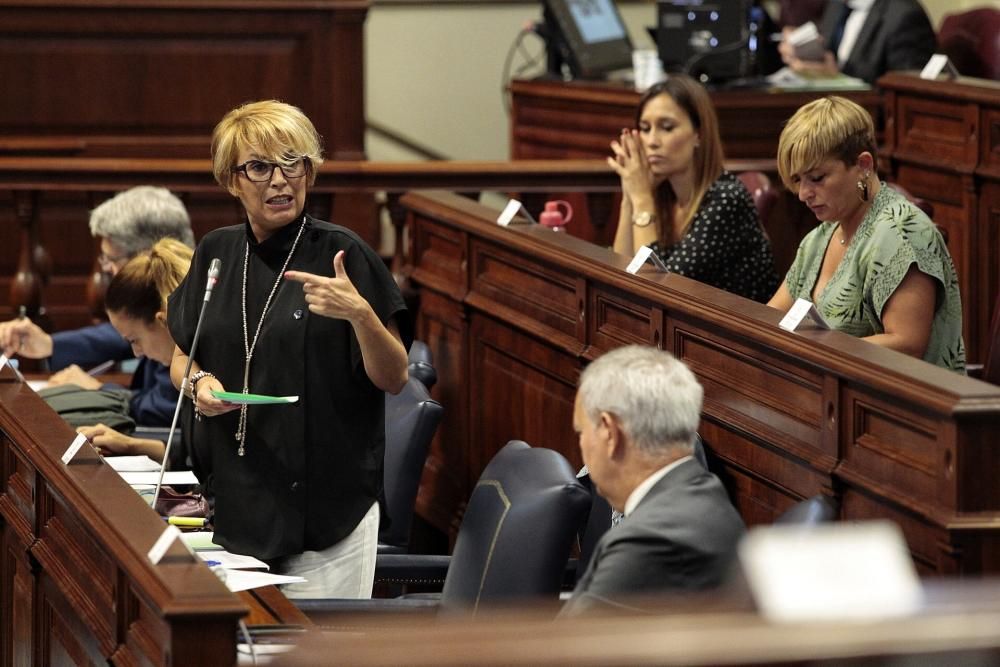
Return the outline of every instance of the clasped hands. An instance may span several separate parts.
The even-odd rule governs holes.
[[[637,129],[623,129],[619,139],[610,143],[613,155],[607,158],[607,164],[620,176],[623,194],[630,203],[638,199],[648,199],[655,188],[655,181]]]

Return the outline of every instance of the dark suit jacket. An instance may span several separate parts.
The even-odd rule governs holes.
[[[922,69],[936,49],[935,33],[926,13],[917,0],[876,0],[870,10],[848,59],[841,68],[842,73],[862,79],[871,84],[888,71]],[[829,42],[841,13],[845,0],[829,0],[819,26],[820,33]]]
[[[75,363],[85,368],[96,365],[108,360],[120,361],[133,358],[131,347],[109,322],[72,330],[53,334],[53,353],[49,361],[50,370],[56,371]],[[169,368],[153,360],[144,358],[140,360],[134,372],[131,385],[130,414],[140,426],[170,426],[178,394],[170,379]],[[105,387],[114,388],[118,386],[106,383]]]
[[[562,611],[560,616],[570,616],[594,609],[629,605],[628,597],[662,591],[683,591],[707,589],[718,586],[732,570],[738,541],[744,532],[744,525],[718,478],[692,459],[677,466],[657,482],[632,513],[619,525],[608,530],[598,544],[588,566]]]

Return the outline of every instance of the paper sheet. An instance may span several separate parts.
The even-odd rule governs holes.
[[[104,461],[114,469],[119,472],[133,472],[152,471],[159,472],[161,464],[144,455],[128,455],[126,456],[108,456],[104,457]]]
[[[237,592],[266,586],[303,582],[307,580],[301,577],[270,574],[271,573],[231,569],[226,569],[224,583],[231,592]]]

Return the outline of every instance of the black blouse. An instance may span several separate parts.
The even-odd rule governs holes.
[[[355,333],[348,322],[309,313],[301,284],[283,279],[267,312],[251,362],[249,389],[251,393],[300,396],[295,404],[249,406],[245,456],[237,456],[239,411],[203,419],[195,425],[192,446],[193,469],[208,493],[215,495],[215,526],[217,541],[230,551],[266,559],[327,548],[349,535],[381,492],[384,448],[384,394],[367,377]],[[222,260],[221,276],[206,311],[195,359],[203,370],[214,373],[228,391],[242,391],[245,356],[242,317],[243,258],[249,244],[246,315],[251,342],[266,300],[302,224],[303,232],[288,268],[332,277],[334,255],[343,248],[346,274],[384,324],[394,318],[408,348],[412,337],[406,308],[393,277],[377,254],[350,230],[305,216],[258,245],[248,224],[213,230],[198,244],[189,274],[168,301],[168,323],[175,341],[184,352],[189,352],[203,297],[208,267],[213,257]]]
[[[684,235],[677,243],[664,249],[658,242],[650,245],[671,271],[759,302],[767,302],[775,292],[779,283],[770,243],[764,234],[752,199],[740,180],[730,173],[724,172],[707,191],[695,216]]]

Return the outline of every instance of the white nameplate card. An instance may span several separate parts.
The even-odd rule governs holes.
[[[944,74],[950,79],[957,78],[959,73],[955,66],[945,54],[936,53],[930,58],[920,74],[920,78],[928,80],[932,80],[937,79],[939,75]]]
[[[78,452],[81,447],[87,442],[87,438],[82,434],[78,434],[63,455],[61,459],[64,464],[69,464]]]
[[[5,366],[9,365],[18,381],[25,382],[25,380],[18,368],[18,363],[16,359],[9,359],[6,355],[0,354],[0,371],[2,371]]]
[[[807,317],[813,321],[817,326],[823,329],[830,329],[830,327],[823,318],[813,303],[805,299],[799,298],[796,301],[779,323],[779,327],[790,332],[795,331],[801,322]]]
[[[626,271],[631,274],[636,274],[641,267],[648,261],[659,271],[665,273],[669,272],[668,268],[649,246],[642,246],[638,251],[626,268]]]
[[[526,217],[528,222],[533,224],[536,222],[521,202],[515,199],[510,199],[498,218],[496,223],[501,226],[508,226],[513,223],[516,224],[524,221],[516,221],[515,218],[520,211]]]
[[[181,531],[174,525],[168,524],[163,532],[148,553],[148,557],[151,563],[155,565],[160,562],[168,549],[175,540],[181,536]]]
[[[739,558],[754,598],[762,614],[771,622],[850,621],[867,621],[908,615],[918,611],[923,601],[923,593],[906,543],[898,526],[888,520],[847,523],[836,522],[806,527],[791,524],[754,527],[739,544]]]

